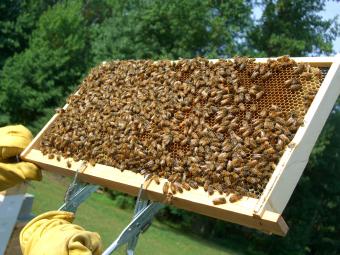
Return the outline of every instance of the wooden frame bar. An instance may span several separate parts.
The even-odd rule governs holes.
[[[286,206],[299,180],[308,161],[309,156],[318,137],[340,93],[340,56],[338,56],[332,60],[333,62],[327,74],[315,97],[304,118],[304,123],[297,132],[292,142],[294,146],[293,148],[287,148],[284,154],[281,158],[264,191],[256,206],[255,211],[255,215],[262,215],[267,208],[277,213],[281,214]]]
[[[286,150],[268,183],[262,195],[259,199],[244,197],[239,201],[216,206],[212,204],[212,200],[216,195],[210,196],[201,188],[187,192],[175,194],[172,200],[172,204],[177,207],[219,219],[239,224],[266,232],[284,236],[289,229],[281,215],[302,173],[314,144],[329,114],[340,91],[340,86],[336,86],[340,79],[340,56],[338,57],[320,57],[292,58],[299,62],[307,62],[314,66],[330,68],[316,96],[305,117],[304,125],[300,127],[292,142],[295,146]],[[94,166],[88,165],[79,173],[79,178],[83,181],[107,187],[136,196],[141,185],[144,181],[144,177],[129,170],[122,171],[113,167],[97,164]],[[64,175],[73,176],[76,170],[82,162],[75,162],[71,159],[62,158],[60,162],[55,159],[49,159],[38,150],[38,145],[43,134],[47,131],[59,114],[55,114],[21,155],[22,159],[35,163],[45,170]],[[166,197],[162,192],[162,184],[167,180],[161,179],[161,185],[157,185],[153,182],[148,184],[145,193],[149,200],[164,202]],[[66,160],[72,163],[71,169],[67,167]],[[255,61],[266,62],[267,58],[262,58]]]

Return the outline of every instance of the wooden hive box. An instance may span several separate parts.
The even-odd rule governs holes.
[[[308,63],[312,66],[321,68],[326,75],[315,97],[304,118],[304,123],[298,130],[292,142],[293,146],[287,147],[263,192],[259,198],[244,197],[235,203],[228,203],[216,206],[212,204],[212,198],[221,196],[216,194],[211,196],[200,187],[199,189],[175,194],[172,200],[172,204],[177,207],[219,219],[239,224],[266,232],[283,236],[288,232],[288,227],[281,215],[289,200],[301,176],[317,138],[340,92],[340,57],[308,57],[304,58],[292,58],[296,61]],[[79,177],[82,181],[103,186],[136,196],[145,178],[141,175],[128,170],[122,171],[116,168],[98,164],[94,166],[88,164],[80,170]],[[67,176],[73,176],[75,172],[83,163],[82,161],[75,162],[71,159],[63,158],[59,161],[45,157],[38,148],[42,137],[59,115],[55,114],[21,155],[22,160],[33,162],[45,170]],[[146,194],[149,200],[164,202],[165,196],[162,191],[162,184],[167,181],[161,178],[161,185],[157,185],[153,182],[147,187]],[[267,58],[256,59],[257,62],[266,62]],[[72,166],[68,169],[66,161],[71,161]]]

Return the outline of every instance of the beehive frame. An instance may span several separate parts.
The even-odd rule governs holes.
[[[310,153],[323,126],[340,92],[340,56],[335,57],[318,57],[292,58],[298,62],[305,62],[316,67],[325,67],[329,69],[313,101],[304,118],[304,123],[298,130],[292,142],[293,146],[287,147],[271,177],[264,191],[259,199],[244,197],[236,203],[228,203],[216,206],[212,204],[212,198],[220,196],[218,195],[209,196],[201,187],[197,190],[175,194],[172,200],[172,204],[177,207],[227,221],[258,229],[265,232],[284,236],[289,229],[281,215],[298,182],[307,163]],[[122,171],[116,168],[98,164],[92,166],[88,164],[80,170],[79,178],[83,181],[107,187],[136,196],[141,185],[144,181],[144,177],[131,171]],[[75,172],[83,163],[82,161],[75,162],[71,159],[62,158],[60,162],[55,159],[49,159],[38,150],[41,138],[58,116],[56,113],[21,155],[22,159],[36,164],[45,170],[63,175],[73,176]],[[149,200],[165,202],[165,197],[162,191],[162,184],[167,180],[161,179],[161,185],[157,185],[153,182],[148,185],[145,192]],[[258,58],[256,62],[266,62],[267,58]],[[66,162],[71,161],[72,165],[69,169]]]

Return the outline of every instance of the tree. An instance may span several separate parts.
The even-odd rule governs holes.
[[[109,59],[122,59],[169,58],[173,59],[193,57],[199,55],[205,55],[211,57],[230,56],[240,51],[244,45],[242,41],[250,24],[251,4],[245,1],[211,1],[185,0],[165,1],[158,0],[154,1],[112,1],[112,17],[104,21],[102,25],[96,27],[93,31],[93,49],[94,63]]]
[[[20,54],[16,54],[5,63],[1,76],[0,109],[3,111],[0,116],[0,122],[3,124],[20,122],[34,128],[40,126],[39,121],[41,117],[51,113],[52,109],[58,105],[73,89],[75,85],[86,71],[88,64],[88,36],[84,19],[82,15],[82,1],[73,1],[71,2],[61,2],[46,11],[40,18],[37,25],[37,29],[33,31],[28,48]]]
[[[55,0],[22,0],[24,1],[16,0],[5,0],[0,2],[0,69],[1,69],[6,59],[16,53],[20,52],[25,49],[28,45],[29,38],[32,32],[36,28],[36,24],[41,14],[56,2]]]
[[[339,25],[336,18],[332,19],[325,19],[320,15],[320,11],[324,10],[326,0],[317,0],[309,1],[299,0],[295,1],[277,0],[263,0],[260,5],[264,10],[259,22],[249,34],[249,45],[251,49],[255,50],[257,55],[268,56],[277,56],[283,54],[288,54],[292,56],[305,56],[311,54],[313,55],[328,54],[332,53],[333,42],[339,34]]]

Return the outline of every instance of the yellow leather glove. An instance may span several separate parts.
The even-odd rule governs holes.
[[[42,180],[42,175],[40,169],[35,165],[29,162],[25,162],[15,163],[11,162],[11,158],[19,154],[31,141],[33,137],[31,133],[28,129],[21,125],[15,125],[13,126],[8,126],[0,128],[0,191],[4,190],[26,180]]]
[[[102,246],[100,237],[97,233],[84,230],[82,227],[71,223],[74,219],[74,214],[69,212],[61,211],[51,211],[40,215],[29,222],[22,230],[20,234],[20,244],[23,255],[91,255],[89,254],[97,255],[101,254]]]

